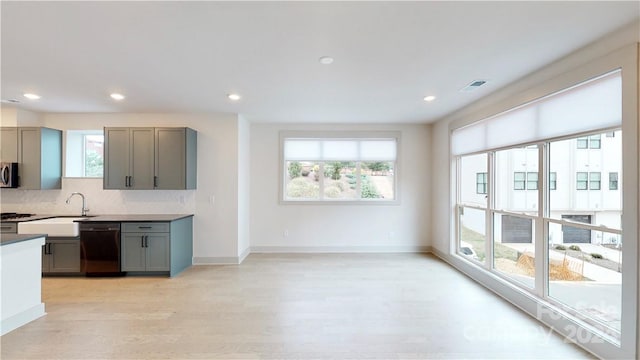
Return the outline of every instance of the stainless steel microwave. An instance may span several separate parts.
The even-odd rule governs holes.
[[[0,187],[5,188],[17,188],[19,184],[18,183],[18,163],[12,162],[0,162]]]

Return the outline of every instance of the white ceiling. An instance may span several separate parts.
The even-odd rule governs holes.
[[[431,122],[478,99],[638,18],[640,11],[639,2],[234,2],[1,2],[1,99],[19,99],[21,108],[45,112],[229,112],[243,114],[248,120],[258,122],[299,122],[400,123]],[[475,79],[489,79],[488,84],[474,92],[465,93],[458,91]],[[107,96],[112,92],[120,92],[128,96],[123,102],[115,102]],[[336,58],[332,65],[321,65],[317,58],[328,55]],[[231,102],[225,95],[235,91],[243,96],[239,102]],[[31,91],[42,96],[41,100],[31,101],[21,95]],[[423,101],[425,95],[434,95],[438,98],[429,104]]]

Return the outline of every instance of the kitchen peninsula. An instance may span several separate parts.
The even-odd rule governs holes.
[[[45,243],[45,234],[24,235],[10,234],[2,234],[0,241],[0,265],[1,291],[0,298],[1,320],[1,336],[46,314],[41,298],[41,259],[42,247]]]

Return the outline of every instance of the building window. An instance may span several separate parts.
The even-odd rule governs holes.
[[[526,179],[526,173],[524,172],[514,172],[514,190],[523,190],[525,189]]]
[[[358,137],[359,133],[347,138],[341,137],[322,136],[314,137],[306,133],[301,136],[297,134],[282,134],[283,164],[282,200],[288,202],[321,201],[376,201],[387,202],[396,200],[397,175],[396,171],[398,134],[394,133],[394,137]]]
[[[598,135],[594,135],[586,137],[581,137],[576,139],[577,148],[580,149],[589,149],[587,148],[596,149],[600,149],[601,147],[601,134],[596,134]]]
[[[103,130],[66,130],[66,148],[65,177],[83,177],[98,178],[103,177],[104,160],[103,156],[104,142]]]
[[[536,172],[528,172],[527,175],[527,190],[537,190],[538,188],[538,173]]]
[[[549,190],[556,190],[557,188],[557,173],[555,172],[550,172],[549,175]]]
[[[618,190],[618,173],[616,172],[610,172],[609,175],[609,190]]]
[[[588,173],[586,172],[577,172],[576,177],[576,189],[579,190],[587,190],[588,188]]]
[[[476,193],[479,194],[487,194],[487,174],[486,172],[482,172],[480,173],[476,173]]]
[[[582,138],[577,138],[577,148],[580,149],[587,149],[588,147],[588,137],[580,137]]]
[[[601,173],[599,172],[590,172],[589,175],[589,189],[592,190],[600,190],[601,188]]]

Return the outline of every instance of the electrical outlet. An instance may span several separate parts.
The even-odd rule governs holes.
[[[290,230],[286,229],[283,231],[283,235],[285,238],[289,236],[289,231]]]
[[[214,195],[211,195],[209,198],[209,202],[212,206],[215,202],[215,199]]]

